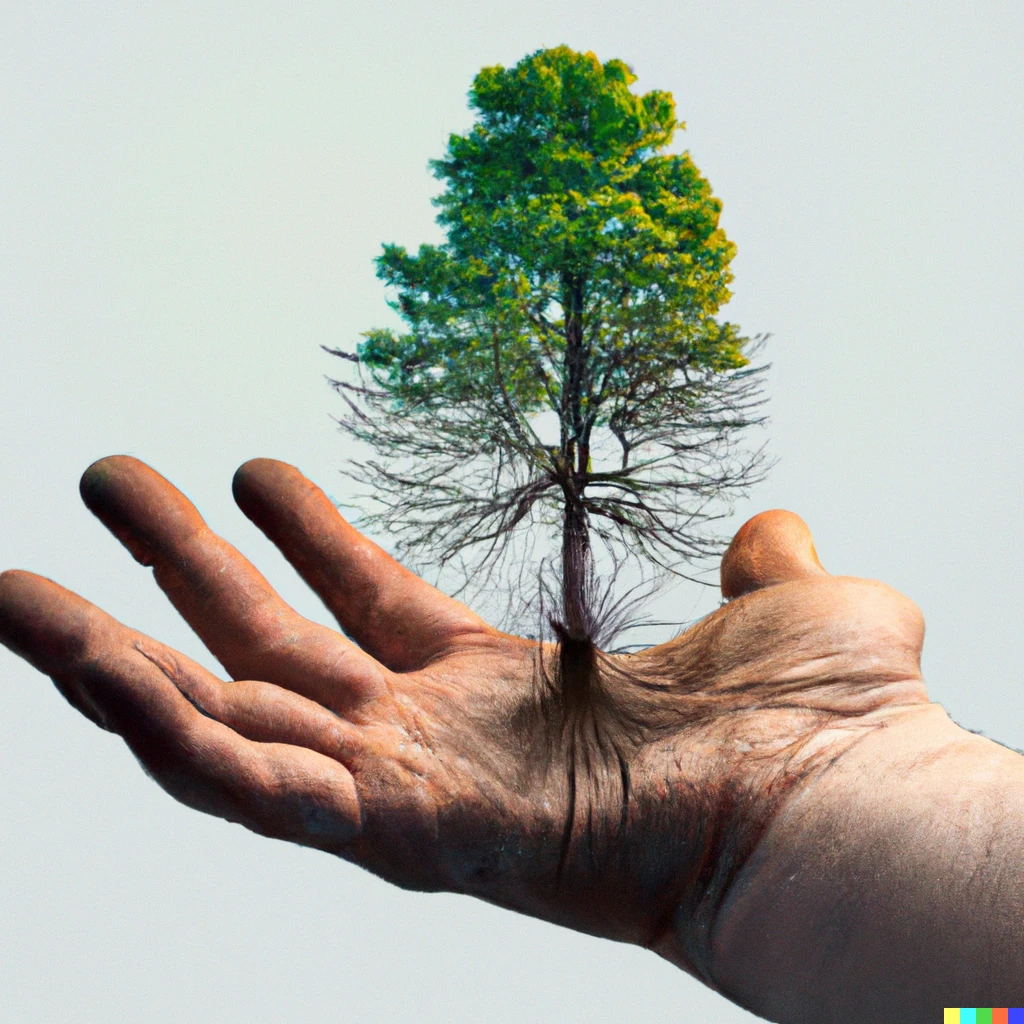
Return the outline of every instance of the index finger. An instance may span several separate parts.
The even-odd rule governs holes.
[[[444,652],[456,637],[495,631],[460,602],[450,598],[407,569],[353,527],[341,515],[324,492],[292,465],[272,459],[253,459],[238,469],[233,480],[234,497],[244,513],[272,540],[324,602],[346,633],[383,665],[398,672],[420,668]]]

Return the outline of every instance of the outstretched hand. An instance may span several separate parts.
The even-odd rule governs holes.
[[[293,612],[242,554],[211,532],[189,501],[151,468],[129,457],[111,457],[90,467],[80,485],[85,502],[154,578],[233,680],[226,683],[178,652],[123,625],[56,583],[20,570],[0,575],[0,640],[53,679],[61,693],[93,722],[122,736],[147,771],[176,799],[259,832],[336,853],[404,887],[464,892],[592,933],[650,946],[713,985],[710,939],[723,898],[779,812],[872,726],[928,700],[918,667],[923,624],[915,605],[881,583],[828,575],[819,564],[804,523],[788,512],[763,513],[740,529],[722,564],[723,607],[672,641],[635,655],[600,656],[596,682],[583,704],[560,700],[551,647],[502,633],[401,566],[342,519],[325,495],[291,466],[270,460],[250,461],[236,473],[233,492],[244,513],[269,536],[334,614],[343,634]]]

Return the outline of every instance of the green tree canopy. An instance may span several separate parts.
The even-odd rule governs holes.
[[[750,341],[716,315],[728,298],[734,247],[718,224],[721,205],[687,153],[666,152],[680,124],[669,92],[631,92],[636,77],[625,63],[559,47],[531,54],[512,68],[486,67],[477,75],[469,95],[476,122],[467,134],[450,136],[445,157],[430,164],[444,189],[435,201],[447,242],[410,251],[387,244],[376,264],[406,329],[369,331],[350,359],[361,364],[360,380],[336,382],[350,403],[344,424],[379,454],[354,468],[383,501],[377,520],[398,532],[405,545],[475,570],[499,564],[513,532],[543,524],[561,531],[563,614],[569,634],[587,636],[594,618],[587,591],[594,534],[612,549],[669,569],[712,552],[716,543],[702,528],[717,514],[708,501],[733,492],[757,475],[758,457],[737,455],[735,435],[754,420],[758,376],[745,353]]]

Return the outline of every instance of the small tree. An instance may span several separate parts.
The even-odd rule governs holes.
[[[546,525],[560,538],[560,622],[553,623],[564,642],[590,644],[598,627],[593,572],[595,539],[619,562],[626,555],[669,571],[721,549],[706,525],[717,516],[710,499],[732,495],[759,475],[760,456],[737,454],[736,435],[756,420],[759,374],[744,355],[751,342],[715,314],[728,299],[733,245],[718,226],[721,205],[687,154],[665,152],[679,124],[669,92],[631,93],[635,77],[627,65],[560,47],[529,55],[513,68],[489,67],[478,73],[469,96],[477,121],[468,134],[450,136],[446,156],[430,165],[445,188],[435,201],[448,242],[412,253],[388,244],[377,261],[378,275],[391,289],[406,331],[370,330],[354,354],[330,350],[360,365],[359,379],[334,382],[349,404],[341,423],[379,456],[351,466],[351,475],[372,486],[383,507],[371,518],[396,533],[406,553],[426,550],[443,565],[458,564],[468,576],[500,567],[513,536]]]

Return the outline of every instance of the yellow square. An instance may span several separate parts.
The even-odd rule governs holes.
[[[943,1024],[960,1024],[960,1007],[954,1008],[944,1008],[944,1015]]]

